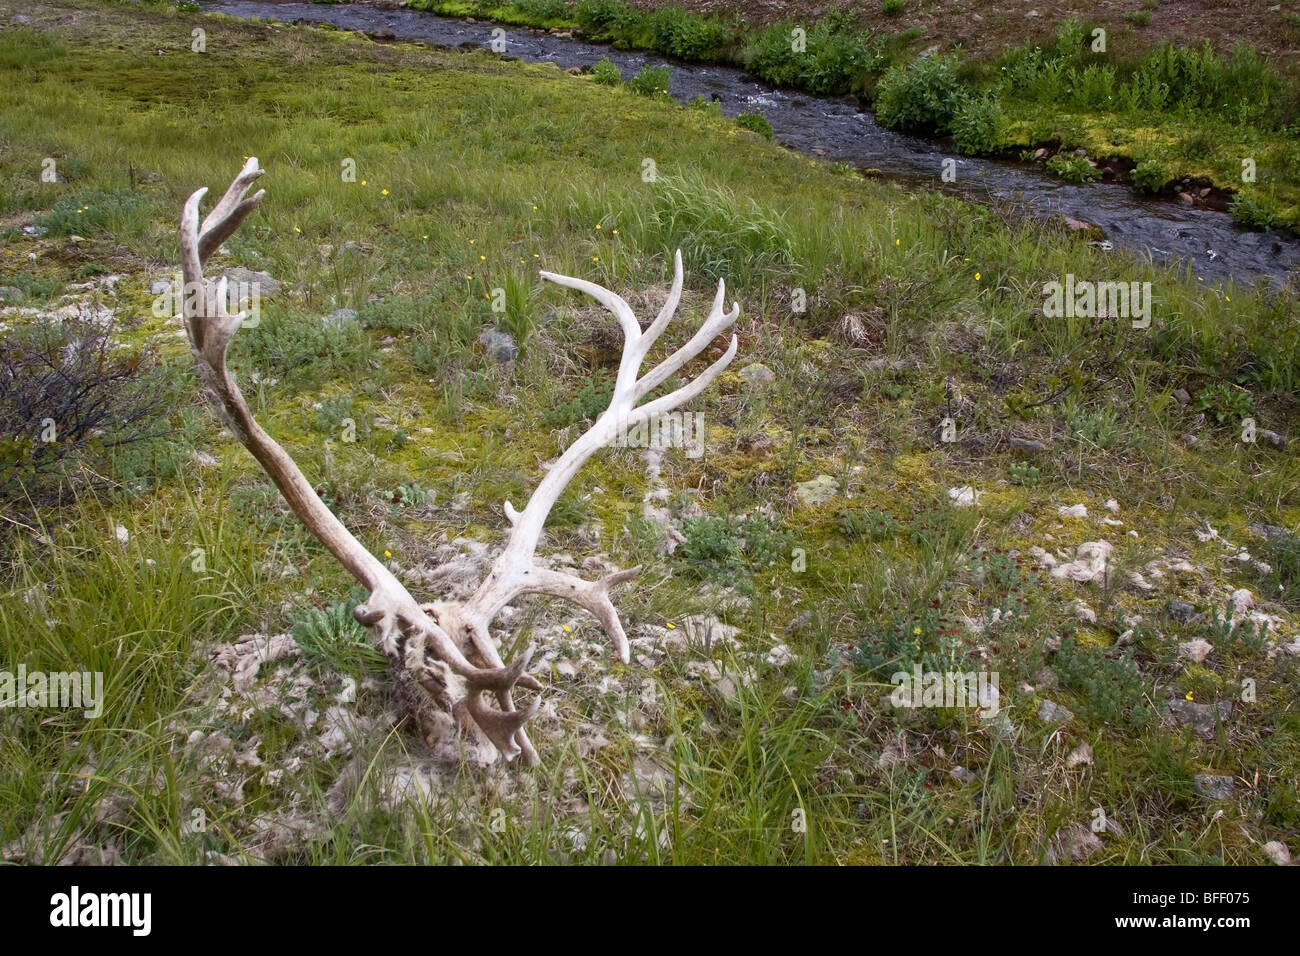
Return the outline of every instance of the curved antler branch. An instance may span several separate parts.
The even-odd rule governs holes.
[[[182,318],[203,387],[220,419],[263,467],[299,519],[371,594],[366,603],[354,609],[357,620],[375,631],[390,659],[422,662],[425,649],[431,650],[464,685],[459,696],[467,705],[464,709],[507,759],[525,752],[535,761],[536,753],[521,727],[537,708],[515,712],[509,693],[519,683],[531,653],[531,648],[506,668],[493,650],[487,668],[473,666],[449,635],[426,613],[385,565],[362,545],[320,499],[295,462],[256,422],[227,365],[227,350],[246,315],[227,312],[227,280],[220,278],[210,296],[201,271],[208,257],[260,203],[265,191],[243,198],[250,185],[264,173],[253,156],[200,226],[198,206],[208,190],[202,187],[187,199],[181,221],[180,238],[183,277]],[[495,712],[483,707],[479,694],[492,690],[502,703],[503,711]]]
[[[734,334],[723,356],[687,385],[638,407],[637,402],[704,350],[715,337],[733,324],[740,313],[738,304],[725,314],[722,310],[726,284],[720,282],[711,313],[693,337],[645,376],[637,379],[640,367],[652,344],[669,324],[680,300],[683,278],[680,249],[674,256],[674,281],[665,305],[653,323],[643,332],[625,300],[609,290],[588,281],[544,271],[540,273],[545,280],[589,294],[614,314],[625,334],[624,350],[610,403],[588,431],[581,435],[553,464],[521,513],[506,501],[503,508],[513,527],[509,540],[487,577],[467,603],[470,617],[486,625],[505,604],[521,593],[542,593],[568,600],[590,610],[600,621],[624,663],[629,661],[630,651],[624,631],[609,595],[609,588],[639,573],[640,568],[619,572],[594,582],[538,567],[534,555],[548,515],[562,491],[596,451],[613,443],[621,434],[696,397],[730,364],[739,346]]]

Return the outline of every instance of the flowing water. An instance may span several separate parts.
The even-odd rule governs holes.
[[[894,133],[877,125],[870,114],[847,100],[772,89],[737,68],[674,63],[652,54],[619,50],[537,30],[509,26],[506,30],[506,56],[533,62],[551,62],[560,67],[587,67],[608,56],[628,77],[647,65],[671,65],[671,95],[683,103],[700,96],[717,99],[726,116],[760,112],[772,125],[777,140],[791,149],[864,168],[872,168],[915,189],[938,189],[977,202],[1018,207],[1035,216],[1061,215],[1095,224],[1105,234],[1104,248],[1126,249],[1159,263],[1183,262],[1194,279],[1210,283],[1230,278],[1249,283],[1264,277],[1279,285],[1300,270],[1300,239],[1281,231],[1258,232],[1239,229],[1226,213],[1138,195],[1126,185],[1100,183],[1078,186],[1050,177],[1037,166],[956,156],[934,141]],[[489,48],[496,24],[443,17],[421,11],[356,4],[330,5],[272,0],[219,0],[200,4],[204,9],[247,19],[263,18],[320,23],[450,47]],[[944,158],[956,159],[956,183],[942,183],[940,176]]]

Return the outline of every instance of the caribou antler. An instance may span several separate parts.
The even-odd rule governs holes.
[[[608,594],[611,587],[638,574],[641,567],[621,571],[592,582],[537,566],[533,557],[546,519],[561,492],[591,455],[623,434],[659,415],[675,409],[701,393],[731,362],[739,345],[734,334],[725,353],[693,381],[661,397],[640,405],[636,404],[707,347],[717,335],[732,325],[740,313],[738,304],[724,314],[725,282],[720,280],[711,313],[691,340],[638,379],[639,368],[653,344],[670,322],[680,300],[683,278],[680,250],[674,256],[674,280],[667,301],[654,322],[644,332],[625,299],[595,283],[542,271],[543,279],[589,294],[613,314],[624,332],[625,344],[610,403],[588,431],[575,441],[553,465],[521,513],[507,501],[503,509],[514,526],[507,545],[482,584],[466,604],[470,617],[489,621],[501,607],[521,593],[538,593],[562,598],[586,608],[599,619],[624,663],[629,662],[629,647],[623,626]]]
[[[537,565],[534,556],[547,516],[564,487],[591,456],[623,433],[694,398],[730,363],[738,347],[734,334],[724,355],[693,381],[645,404],[637,404],[704,349],[739,316],[739,306],[723,314],[724,284],[720,282],[711,314],[691,340],[638,379],[640,364],[675,312],[682,290],[682,257],[676,253],[674,284],[662,312],[644,332],[627,303],[613,292],[583,280],[542,272],[544,279],[588,293],[613,313],[624,331],[625,346],[610,406],[553,465],[521,513],[505,502],[504,511],[514,527],[507,544],[478,590],[466,601],[419,604],[384,564],[368,551],[326,507],[288,454],[256,423],[226,364],[226,350],[246,315],[228,313],[225,277],[208,296],[201,269],[209,256],[260,203],[265,191],[244,197],[263,172],[251,157],[217,205],[200,224],[199,203],[208,190],[199,188],[185,204],[180,233],[185,293],[182,298],[182,318],[203,387],[219,417],[265,469],[296,515],[371,594],[354,612],[358,621],[373,630],[389,659],[402,697],[430,744],[447,733],[454,717],[471,730],[476,727],[508,761],[521,753],[530,764],[538,758],[523,726],[537,711],[539,699],[523,710],[516,709],[511,696],[516,686],[540,691],[540,685],[525,672],[533,650],[531,646],[506,667],[488,631],[496,614],[518,594],[537,593],[563,598],[589,610],[598,618],[625,663],[630,659],[626,635],[609,595],[610,588],[640,572],[638,567],[590,581]],[[486,691],[495,695],[501,709],[486,706],[481,695]]]

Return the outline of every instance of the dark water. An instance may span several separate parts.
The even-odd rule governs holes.
[[[1263,277],[1279,285],[1300,270],[1300,239],[1279,231],[1255,232],[1239,229],[1226,213],[1188,207],[1182,203],[1143,198],[1125,186],[1110,184],[1074,185],[1052,178],[1034,166],[955,156],[931,141],[892,132],[877,126],[871,115],[846,101],[770,89],[735,68],[672,63],[652,54],[622,51],[526,28],[504,27],[507,55],[521,60],[585,67],[607,56],[629,77],[646,65],[672,65],[671,94],[678,101],[717,96],[724,114],[761,113],[771,124],[780,143],[801,152],[878,170],[912,188],[939,189],[976,202],[1016,206],[1036,216],[1062,215],[1098,225],[1113,246],[1162,263],[1185,262],[1193,275],[1211,283],[1231,278],[1248,283]],[[419,40],[445,47],[470,46],[488,48],[497,25],[484,21],[468,22],[419,11],[358,5],[328,5],[270,0],[220,0],[200,4],[204,9],[244,18],[272,18],[282,21],[328,22],[346,30],[390,31],[399,40]],[[956,159],[957,182],[942,183],[940,175],[944,158]]]

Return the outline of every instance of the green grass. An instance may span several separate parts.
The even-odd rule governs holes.
[[[125,277],[98,297],[124,319],[116,336],[157,347],[174,395],[174,472],[137,485],[138,463],[105,464],[108,487],[59,510],[4,507],[0,661],[32,668],[103,670],[109,694],[102,718],[25,710],[0,713],[0,832],[29,858],[54,863],[75,847],[113,845],[127,862],[195,863],[208,854],[305,862],[1037,863],[1057,831],[1101,806],[1125,827],[1090,863],[1261,863],[1258,844],[1295,832],[1294,658],[1249,638],[1167,622],[1169,599],[1220,606],[1241,586],[1280,620],[1267,642],[1293,640],[1294,543],[1254,544],[1249,524],[1300,525],[1300,473],[1293,452],[1240,442],[1240,413],[1293,435],[1300,371],[1290,294],[1203,282],[1092,248],[1054,226],[884,184],[789,153],[718,116],[541,67],[316,31],[80,2],[58,36],[6,28],[0,35],[0,194],[15,223],[112,201],[78,236],[4,234],[0,268],[28,303],[48,303],[100,266]],[[687,543],[670,556],[641,510],[648,479],[634,450],[612,450],[591,461],[556,507],[542,550],[647,567],[615,596],[638,650],[627,668],[587,648],[601,639],[593,620],[564,606],[521,602],[504,655],[533,640],[550,657],[545,701],[556,710],[534,727],[545,766],[438,777],[428,800],[392,785],[427,770],[415,738],[389,725],[383,672],[346,617],[352,582],[293,518],[247,454],[204,412],[176,326],[151,314],[147,280],[175,270],[177,213],[195,187],[223,188],[249,153],[260,157],[268,196],[218,261],[267,271],[286,286],[237,339],[234,363],[255,413],[364,544],[419,580],[457,536],[497,546],[507,530],[499,502],[523,502],[541,471],[596,410],[619,353],[613,322],[583,298],[536,282],[538,267],[591,279],[626,294],[644,321],[659,309],[678,245],[688,269],[682,319],[665,333],[664,353],[688,339],[722,277],[742,309],[738,363],[691,407],[706,416],[708,454],[664,456],[665,505]],[[893,709],[887,665],[907,657],[998,669],[1008,727],[957,709]],[[1065,275],[1154,283],[1152,328],[1109,320],[1044,318],[1042,285]],[[212,652],[242,635],[296,633],[302,654],[261,667],[245,707],[223,712],[201,693],[218,675]],[[1142,708],[1176,697],[1239,699],[1242,676],[1257,680],[1259,696],[1208,737],[1164,726]],[[1102,537],[1117,547],[1111,584],[1067,584],[1030,565],[1028,548],[1066,551]],[[329,752],[289,705],[294,686],[314,715],[355,707],[350,756]],[[700,613],[739,628],[737,643],[656,653]],[[1191,781],[1199,772],[1232,773],[1243,783],[1210,829]],[[1176,553],[1205,573],[1168,572],[1151,593],[1126,585],[1126,572]],[[496,365],[476,341],[486,327],[506,328],[526,348],[511,365]],[[1196,537],[1202,521],[1271,562],[1267,573]],[[822,473],[836,479],[840,494],[816,508],[796,504],[793,487]],[[1177,658],[1176,644],[1202,636],[1223,650],[1198,665]],[[1044,439],[1031,471],[1006,446],[1012,434]],[[1074,720],[1049,729],[1035,716],[1044,697],[1070,708]],[[752,361],[768,365],[776,381],[751,388],[735,372]],[[180,40],[194,22],[208,30],[208,54],[196,58]],[[267,829],[277,820],[311,828],[277,849]],[[947,489],[972,484],[979,507],[953,508]],[[66,182],[34,181],[45,156],[55,157]],[[1121,528],[1098,523],[1106,497],[1119,499]],[[1065,755],[1086,741],[1094,763],[1067,769]],[[1058,519],[1057,508],[1087,500],[1090,519]],[[446,582],[412,585],[421,600],[442,597]],[[937,441],[938,422],[952,415],[959,441]],[[358,320],[322,325],[322,315],[355,308]],[[205,761],[201,745],[226,739],[231,748]],[[1096,624],[1077,619],[1076,597],[1097,612]],[[795,659],[768,662],[778,641]]]

